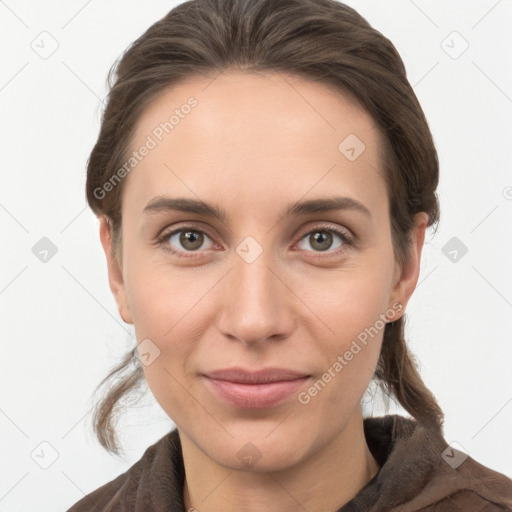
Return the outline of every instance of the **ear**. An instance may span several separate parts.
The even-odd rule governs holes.
[[[118,306],[119,313],[124,322],[131,324],[133,323],[132,316],[128,304],[123,277],[122,270],[114,256],[114,250],[112,238],[111,227],[107,217],[102,215],[99,219],[100,223],[100,238],[107,261],[108,275],[110,288]]]
[[[409,258],[401,270],[397,261],[393,281],[394,285],[388,306],[389,307],[398,302],[402,305],[400,316],[392,319],[398,320],[404,313],[408,302],[416,286],[420,272],[421,254],[423,246],[428,219],[428,213],[422,212],[415,215],[414,221],[415,225],[411,231],[410,251]]]

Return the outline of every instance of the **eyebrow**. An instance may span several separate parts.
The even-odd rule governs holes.
[[[143,210],[144,214],[149,214],[170,211],[178,211],[186,213],[192,213],[209,217],[215,218],[224,223],[227,223],[227,215],[225,211],[214,204],[199,200],[187,198],[174,198],[166,196],[157,196],[150,201]],[[295,202],[285,207],[281,213],[281,218],[341,210],[350,210],[358,212],[364,215],[370,219],[372,218],[370,211],[364,204],[350,197],[334,197],[330,198],[322,198]]]

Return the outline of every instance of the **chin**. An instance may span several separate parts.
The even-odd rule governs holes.
[[[253,473],[274,472],[288,469],[302,460],[305,455],[303,447],[293,440],[289,441],[286,445],[281,444],[277,447],[269,443],[264,443],[258,444],[249,440],[241,443],[235,442],[213,447],[202,447],[208,456],[218,464],[223,466],[231,470],[252,472]]]

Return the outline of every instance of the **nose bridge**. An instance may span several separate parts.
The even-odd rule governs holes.
[[[238,292],[238,299],[240,305],[245,302],[249,303],[244,305],[248,311],[254,307],[260,307],[270,302],[270,298],[276,293],[276,279],[274,275],[270,270],[272,267],[272,257],[269,250],[259,255],[253,260],[252,257],[255,249],[251,248],[246,252],[241,255],[237,249],[237,257],[234,257],[234,274],[235,286]]]
[[[219,326],[225,334],[249,344],[264,340],[272,336],[283,335],[288,327],[286,307],[287,302],[284,294],[283,285],[275,275],[276,271],[271,248],[265,248],[252,237],[247,237],[237,246],[233,255],[233,268],[223,304],[223,309]]]

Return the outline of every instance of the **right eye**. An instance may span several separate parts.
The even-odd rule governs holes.
[[[194,226],[182,226],[181,228],[165,232],[160,236],[158,238],[158,243],[163,246],[164,249],[169,251],[179,257],[197,257],[200,255],[186,255],[186,253],[195,253],[201,248],[205,249],[203,246],[206,240],[211,240],[209,236],[202,230]]]

